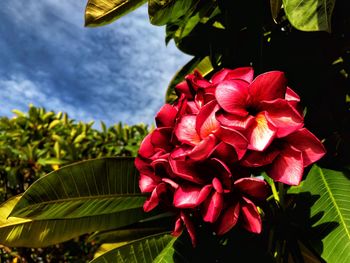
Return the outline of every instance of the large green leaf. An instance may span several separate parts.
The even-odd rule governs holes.
[[[85,16],[85,26],[93,27],[96,26],[101,26],[110,23],[143,5],[148,0],[89,0],[86,7]]]
[[[158,25],[164,25],[170,22],[173,22],[186,14],[193,11],[196,5],[200,1],[196,0],[149,0],[148,9],[149,16],[151,24]]]
[[[326,169],[322,169],[315,165],[311,170],[303,184],[301,192],[308,192],[313,196],[319,197],[318,198],[311,208],[311,217],[316,218],[320,218],[313,226],[318,229],[318,233],[325,233],[330,232],[322,239],[323,247],[320,252],[322,257],[329,263],[345,263],[350,262],[350,179],[342,172]],[[334,222],[338,226],[332,230],[332,224],[334,227]]]
[[[297,29],[303,31],[331,31],[331,20],[334,7],[335,3],[335,0],[283,0],[283,5],[288,19],[293,26]]]
[[[145,197],[140,192],[138,186],[138,178],[136,169],[134,165],[134,158],[103,158],[76,163],[65,167],[55,171],[38,180],[28,188],[14,208],[10,216],[22,217],[39,220],[54,219],[64,219],[88,217],[98,215],[105,215],[113,213],[122,213],[127,212],[131,209],[140,209],[145,201]]]
[[[203,58],[199,57],[195,57],[177,72],[171,81],[168,87],[166,95],[166,102],[169,103],[173,102],[177,97],[177,96],[174,89],[177,84],[184,80],[184,79],[186,75],[191,73],[195,70],[196,70],[204,76],[205,76],[214,70],[214,69],[211,63],[209,56]]]
[[[117,213],[73,219],[43,220],[37,220],[25,219],[14,217],[8,217],[11,211],[21,197],[19,196],[9,200],[0,206],[0,244],[3,244],[7,246],[26,247],[42,247],[63,242],[83,234],[98,231],[113,229],[131,224],[149,216],[140,209],[131,209],[122,213]]]
[[[161,262],[172,262],[170,261],[162,261],[158,260],[154,261],[158,256],[158,255],[162,253],[163,249],[169,249],[168,244],[171,246],[175,241],[177,239],[168,234],[162,234],[154,235],[132,242],[120,247],[113,249],[99,257],[91,261],[91,263],[120,262],[131,262],[136,263],[140,262],[144,263]]]

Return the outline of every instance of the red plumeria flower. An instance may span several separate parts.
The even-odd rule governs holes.
[[[303,118],[291,103],[286,98],[287,87],[285,78],[283,73],[278,71],[273,71],[257,76],[251,83],[241,78],[227,79],[217,84],[216,91],[216,98],[223,111],[217,114],[218,119],[222,125],[240,130],[243,130],[249,141],[249,149],[260,151],[265,150],[275,137],[280,138],[288,135],[303,126]],[[291,91],[289,91],[290,101],[296,98],[292,98]]]
[[[312,134],[309,130],[303,128],[285,137],[280,139],[275,142],[263,153],[254,151],[249,152],[241,163],[249,167],[260,167],[268,165],[266,169],[268,175],[275,181],[281,182],[290,185],[299,185],[303,175],[304,168],[317,161],[325,155],[326,151],[323,145],[316,136]]]
[[[242,222],[243,227],[250,232],[256,233],[260,233],[262,228],[260,215],[255,204],[250,200],[256,200],[261,201],[265,200],[269,193],[268,185],[265,181],[255,178],[242,178],[234,182],[233,190],[225,199],[225,208],[218,220],[216,226],[216,233],[219,235],[225,234],[235,226],[240,218]]]

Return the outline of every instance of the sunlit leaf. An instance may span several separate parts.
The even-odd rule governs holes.
[[[313,226],[318,229],[318,234],[330,232],[322,239],[323,247],[320,252],[322,257],[329,263],[345,263],[350,262],[350,204],[349,200],[350,192],[350,180],[344,173],[337,171],[327,169],[323,169],[315,165],[311,170],[303,184],[301,191],[304,192],[309,192],[311,195],[319,197],[311,208],[311,217],[320,218]],[[332,229],[332,224],[336,223],[337,227]],[[315,247],[316,250],[320,248]]]
[[[166,234],[160,234],[141,239],[137,241],[131,242],[123,246],[111,250],[99,257],[91,261],[91,263],[120,262],[131,262],[136,263],[143,262],[141,263],[164,262],[172,262],[170,261],[154,261],[158,256],[158,255],[162,253],[163,249],[167,248],[168,244],[175,242],[176,238],[170,235]]]
[[[89,0],[86,7],[85,16],[85,26],[91,27],[98,26],[102,26],[110,23],[132,11],[136,9],[148,1],[146,0]]]
[[[131,209],[141,209],[146,197],[140,193],[138,186],[138,178],[133,158],[103,158],[76,163],[72,165],[66,166],[45,176],[33,183],[18,202],[12,212],[10,216],[24,217],[32,219],[62,219],[86,217],[121,212],[119,213],[127,212]]]
[[[335,4],[335,0],[283,0],[283,6],[288,19],[293,26],[297,29],[303,31],[324,31],[331,32],[331,20],[333,11]]]

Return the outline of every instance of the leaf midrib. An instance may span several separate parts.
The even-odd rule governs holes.
[[[327,181],[326,182],[325,176],[322,170],[323,169],[319,169],[321,174],[321,178],[323,181],[327,191],[332,201],[340,219],[342,225],[350,241],[350,234],[345,222],[344,218],[343,217],[339,207],[335,199],[332,194],[332,193]]]

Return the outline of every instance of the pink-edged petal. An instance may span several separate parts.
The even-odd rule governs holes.
[[[193,93],[194,95],[194,92],[190,86],[188,85],[187,81],[183,81],[181,82],[175,86],[175,90],[176,92],[179,96],[183,95],[188,99],[192,99],[194,98]]]
[[[220,142],[220,143],[216,145],[212,154],[210,155],[214,158],[216,158],[222,160],[224,163],[231,164],[237,161],[238,159],[237,154],[235,148],[228,144],[223,142]]]
[[[217,136],[224,142],[232,146],[236,150],[237,156],[239,160],[243,157],[247,150],[248,144],[248,142],[246,138],[239,132],[235,130],[228,128],[221,127],[217,133]]]
[[[267,121],[266,114],[267,113],[263,112],[258,114],[255,118],[255,123],[250,126],[249,129],[249,134],[247,135],[249,143],[248,148],[249,149],[259,151],[264,151],[270,144],[274,138],[276,133],[276,127],[272,124]]]
[[[168,178],[162,178],[161,181],[167,184],[172,187],[172,188],[176,190],[177,189],[179,188],[179,185],[175,182],[172,180]]]
[[[181,118],[179,123],[178,124],[175,129],[175,134],[179,141],[190,145],[195,145],[199,143],[201,139],[200,138],[196,130],[196,116],[194,115],[186,115]]]
[[[322,158],[325,154],[326,152],[325,148],[318,138],[315,135],[305,128],[302,128],[296,132],[292,134],[291,134],[285,138],[288,143],[294,147],[302,152],[304,167],[305,167],[317,161]]]
[[[145,212],[148,212],[154,209],[159,203],[161,196],[161,195],[165,193],[167,189],[166,188],[166,184],[164,183],[160,183],[152,192],[152,193],[148,200],[146,200],[143,206],[143,208]]]
[[[203,220],[206,222],[214,223],[218,218],[223,208],[223,194],[216,192],[212,193],[210,197],[206,199],[204,203],[201,211],[202,211]]]
[[[287,101],[292,102],[300,102],[300,98],[298,94],[289,87],[286,88],[285,98]]]
[[[174,229],[172,233],[172,235],[176,237],[180,236],[183,230],[183,223],[181,217],[178,217],[176,220]]]
[[[215,100],[210,102],[202,107],[198,114],[196,118],[196,130],[202,139],[206,138],[208,136],[213,133],[220,127],[219,123],[216,119],[215,114],[219,107]]]
[[[240,191],[241,193],[257,199],[263,200],[268,196],[269,192],[269,188],[266,182],[263,180],[256,178],[241,178],[234,182],[234,188]]]
[[[172,159],[170,158],[169,162],[172,170],[175,176],[179,177],[188,181],[199,184],[204,184],[208,178],[205,178],[205,174],[203,177],[203,171],[200,170],[201,167],[199,165],[189,161]]]
[[[253,124],[255,119],[252,115],[244,116],[244,117],[231,114],[224,112],[219,111],[216,115],[217,120],[219,121],[222,126],[231,128],[235,129],[239,131],[245,131],[248,127]]]
[[[194,226],[192,222],[188,216],[183,212],[181,212],[181,218],[184,223],[184,224],[191,239],[192,245],[194,247],[195,247],[197,242],[196,237],[195,227]]]
[[[193,160],[203,160],[209,157],[214,150],[217,142],[217,140],[215,136],[211,134],[203,140],[197,145],[193,147],[193,149],[187,153],[187,156]]]
[[[223,187],[220,181],[217,177],[214,177],[212,181],[212,184],[216,192],[220,193],[221,195],[224,192]]]
[[[169,152],[173,149],[173,145],[171,143],[171,138],[173,130],[172,128],[164,127],[160,128],[158,128],[154,130],[151,134],[151,143],[153,146],[155,151],[162,151]]]
[[[288,135],[303,127],[303,123],[304,119],[303,116],[298,113],[296,109],[285,100],[281,99],[278,99],[273,101],[267,102],[262,102],[260,107],[266,110],[266,116],[269,122],[270,122],[277,128],[276,137],[280,138]]]
[[[216,227],[216,231],[217,235],[222,235],[226,233],[234,227],[238,221],[240,212],[240,204],[241,203],[237,202],[235,204],[227,208],[218,219]]]
[[[152,192],[157,186],[160,182],[161,181],[159,177],[155,176],[151,176],[143,174],[141,174],[139,180],[139,187],[142,193]]]
[[[218,84],[216,88],[216,94],[215,94],[218,104],[227,112],[241,116],[245,116],[248,115],[248,111],[246,109],[248,101],[249,94],[248,93],[248,87],[249,83],[241,80],[227,80]]]
[[[182,185],[176,191],[175,190],[173,203],[175,207],[180,208],[194,208],[201,204],[208,196],[209,195],[212,188],[212,186],[211,185],[207,185],[203,187],[201,187],[190,185]]]
[[[260,75],[255,78],[249,87],[249,93],[251,96],[251,103],[255,105],[260,103],[262,101],[267,101],[274,100],[279,98],[283,98],[285,97],[287,81],[283,72],[277,71],[270,71],[272,72],[267,72]]]
[[[290,147],[286,147],[274,161],[270,168],[267,172],[268,174],[274,181],[281,182],[288,185],[299,185],[303,175],[304,164],[303,163],[303,157],[301,152]]]
[[[241,164],[247,167],[259,167],[267,165],[272,163],[275,158],[281,153],[278,149],[269,147],[269,148],[264,151],[265,152],[252,151],[248,151],[244,158],[241,162]]]
[[[248,199],[244,197],[243,196],[241,203],[241,211],[243,227],[248,231],[254,233],[261,233],[262,228],[262,224],[260,215],[256,207],[253,202]]]
[[[211,82],[214,84],[218,83],[224,80],[235,79],[241,79],[247,81],[248,83],[252,82],[254,76],[254,72],[252,67],[241,67],[233,70],[227,69],[223,69],[216,73],[215,73],[211,79]]]
[[[231,172],[229,168],[222,160],[215,158],[211,158],[208,162],[213,169],[215,170],[215,175],[219,177],[222,182],[223,180],[221,179],[226,178],[231,178],[232,176]]]
[[[156,123],[157,127],[174,127],[176,118],[178,113],[178,110],[173,106],[169,104],[164,104],[166,105],[163,105],[159,112],[157,114],[155,118]]]

